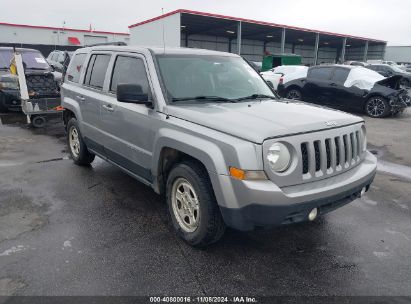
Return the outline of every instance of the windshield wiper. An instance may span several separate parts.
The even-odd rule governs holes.
[[[252,99],[272,99],[277,100],[277,98],[273,96],[261,94],[252,94],[252,95],[244,97],[239,98],[237,99],[238,101]]]
[[[173,103],[174,102],[179,101],[199,100],[209,101],[222,102],[229,102],[234,103],[238,100],[234,99],[231,99],[223,97],[217,96],[197,96],[195,97],[190,97],[176,98],[172,98]]]

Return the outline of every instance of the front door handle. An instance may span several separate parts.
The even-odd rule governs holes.
[[[334,86],[334,87],[338,85],[335,83],[330,83],[330,86]]]
[[[103,106],[107,111],[112,112],[114,111],[114,107],[113,109],[112,105],[108,104],[107,105],[103,105]]]
[[[80,101],[85,101],[85,98],[83,96],[77,95],[76,98]]]

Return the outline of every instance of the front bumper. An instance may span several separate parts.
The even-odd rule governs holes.
[[[367,151],[363,161],[357,166],[343,173],[324,180],[280,188],[270,181],[239,181],[227,176],[211,174],[213,185],[223,218],[226,224],[231,227],[243,231],[252,230],[259,227],[275,226],[299,222],[308,220],[308,213],[314,208],[318,208],[320,215],[338,208],[358,198],[363,188],[368,189],[374,178],[376,171],[376,157]],[[220,186],[215,187],[216,177]]]

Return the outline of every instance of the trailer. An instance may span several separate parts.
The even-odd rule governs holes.
[[[20,91],[21,107],[23,112],[27,118],[27,122],[33,126],[38,128],[43,127],[46,125],[48,115],[61,115],[64,109],[61,106],[61,97],[43,98],[30,98],[30,95],[28,91],[26,75],[25,75],[23,63],[22,56],[19,52],[15,51],[14,56],[14,61],[16,72],[18,76]],[[41,78],[38,79],[41,81]]]

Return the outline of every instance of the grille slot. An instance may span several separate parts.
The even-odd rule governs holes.
[[[301,144],[302,162],[302,172],[303,174],[307,174],[309,171],[309,165],[308,148],[308,142],[307,144],[306,142]]]
[[[340,138],[336,137],[334,139],[336,150],[336,166],[341,165],[340,160],[340,146],[339,139]]]
[[[326,139],[325,142],[326,154],[327,160],[326,158],[327,164],[327,169],[330,169],[331,167],[331,149],[330,144],[331,146],[330,141],[331,141],[330,139]]]
[[[343,138],[344,154],[345,154],[344,157],[344,163],[347,163],[348,162],[349,148],[348,144],[347,135],[344,135]]]
[[[320,141],[316,141],[314,142],[315,160],[315,171],[320,171],[321,167],[321,163],[320,148]]]

